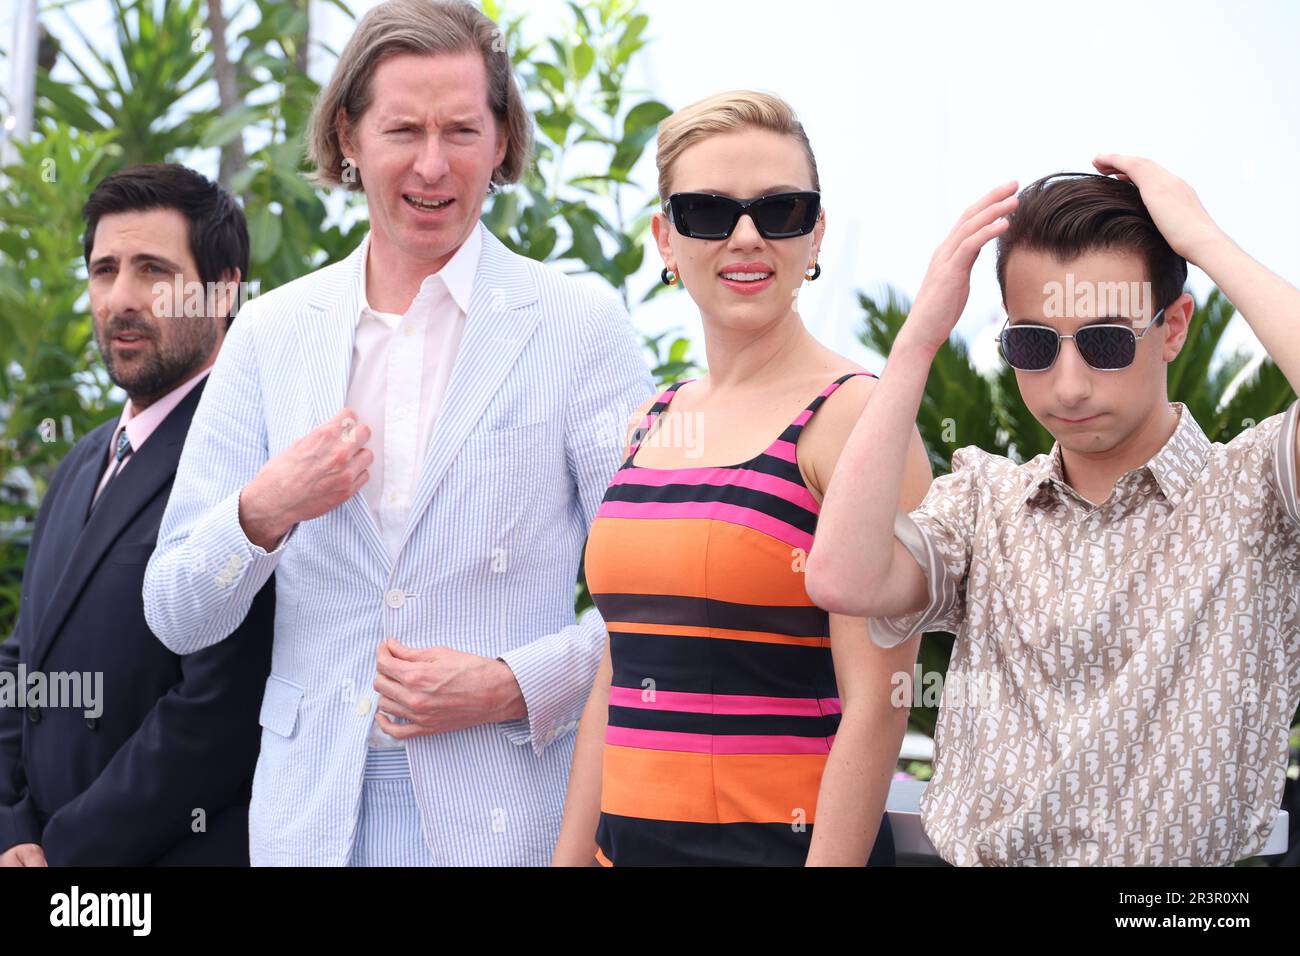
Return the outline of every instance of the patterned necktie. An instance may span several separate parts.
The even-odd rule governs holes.
[[[115,455],[116,464],[113,477],[120,470],[125,459],[133,450],[127,433],[125,429],[119,434],[116,446]]]
[[[90,512],[92,513],[107,492],[108,488],[121,470],[127,457],[132,453],[133,449],[126,431],[124,428],[118,436],[114,456],[115,460],[112,473],[91,506]]]

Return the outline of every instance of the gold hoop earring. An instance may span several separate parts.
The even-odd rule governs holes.
[[[820,264],[815,262],[810,275],[806,269],[805,276],[805,281],[815,281],[821,274],[821,269]]]
[[[661,280],[664,285],[670,286],[676,283],[677,277],[674,272],[666,268],[664,268],[661,273]]]

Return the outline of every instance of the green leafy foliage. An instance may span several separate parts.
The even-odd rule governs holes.
[[[35,506],[57,464],[83,432],[101,420],[110,386],[105,375],[94,368],[91,322],[85,305],[85,278],[79,221],[83,196],[80,184],[99,178],[119,157],[110,133],[74,130],[44,118],[39,125],[39,139],[18,146],[20,159],[6,168],[0,189],[0,634],[7,634],[17,614],[20,582]]]

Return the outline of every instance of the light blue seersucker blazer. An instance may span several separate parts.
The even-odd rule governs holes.
[[[574,585],[585,534],[621,456],[629,416],[654,388],[636,336],[618,299],[514,253],[481,225],[483,246],[461,345],[413,498],[399,553],[392,561],[361,494],[325,515],[297,526],[270,554],[249,543],[238,522],[238,493],[267,460],[344,407],[358,310],[358,276],[368,239],[347,258],[246,302],[229,332],[191,425],[144,585],[145,618],[165,645],[179,654],[201,650],[227,637],[243,619],[256,592],[274,571],[277,597],[273,660],[261,712],[262,737],[250,808],[251,861],[255,865],[345,864],[351,854],[373,710],[376,646],[387,634],[412,647],[446,646],[507,661],[521,685],[529,717],[406,741],[427,843],[440,865],[544,865],[558,834],[577,723],[604,647],[604,622],[593,609],[574,623]]]

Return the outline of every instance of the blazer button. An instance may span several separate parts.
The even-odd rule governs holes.
[[[85,725],[92,731],[96,730],[98,726],[98,718],[91,716],[93,717],[85,717]]]
[[[37,706],[30,706],[27,710],[29,721],[34,724],[39,723],[41,718],[40,708]]]
[[[385,602],[390,608],[397,609],[403,606],[406,596],[404,592],[398,589],[393,589],[386,592],[385,597]]]

